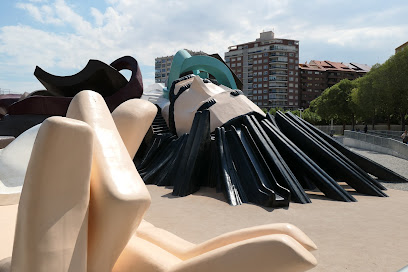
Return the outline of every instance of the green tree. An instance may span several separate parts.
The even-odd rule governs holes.
[[[351,93],[354,88],[355,90],[355,84],[348,79],[344,79],[340,81],[340,82],[324,91],[321,96],[312,101],[310,107],[323,119],[327,120],[333,119],[342,124],[344,130],[346,123],[351,121],[354,130],[355,116],[356,106],[352,99]]]

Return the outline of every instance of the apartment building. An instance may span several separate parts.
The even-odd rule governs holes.
[[[260,32],[260,37],[254,41],[228,47],[229,51],[225,53],[225,61],[236,75],[241,79],[243,86],[242,90],[247,97],[260,107],[265,108],[281,107],[287,109],[295,109],[299,107],[299,96],[298,92],[299,84],[299,41],[295,40],[274,38],[274,31]]]
[[[405,42],[405,43],[399,46],[395,49],[395,53],[397,53],[401,51],[406,47],[408,47],[408,42]]]
[[[327,61],[321,61],[313,60],[308,63],[303,64],[299,64],[300,78],[299,86],[300,108],[308,108],[311,101],[318,97],[325,89],[330,87],[341,81],[343,79],[347,79],[352,80],[364,75],[372,68],[368,65],[355,63],[347,63]]]
[[[167,88],[167,81],[174,55],[170,55],[172,56],[167,56],[159,57],[155,58],[155,83],[163,83]],[[201,51],[197,52],[186,49],[184,49],[188,52],[193,56],[194,55],[207,55],[206,53]]]

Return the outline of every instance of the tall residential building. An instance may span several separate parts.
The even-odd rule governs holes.
[[[299,96],[298,92],[299,76],[298,72],[299,54],[299,40],[279,39],[274,37],[274,32],[268,31],[260,33],[260,37],[254,41],[228,47],[229,51],[225,53],[225,61],[229,66],[242,81],[243,85],[242,90],[247,97],[260,107],[265,108],[281,107],[287,109],[295,109],[299,107]]]
[[[372,68],[367,65],[355,63],[346,63],[327,61],[319,61],[313,60],[308,63],[303,64],[299,64],[300,78],[299,92],[300,98],[300,108],[308,108],[311,101],[320,96],[323,91],[339,82],[343,79],[347,79],[352,80],[364,75]]]
[[[163,83],[167,88],[167,81],[174,55],[169,56],[159,57],[155,58],[155,83]],[[195,55],[207,55],[206,53],[201,51],[197,52],[192,51],[187,49],[184,50],[188,51],[192,56]]]

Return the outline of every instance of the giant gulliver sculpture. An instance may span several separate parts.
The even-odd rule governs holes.
[[[77,94],[69,106],[67,117],[53,117],[45,120],[38,132],[28,166],[19,206],[12,258],[0,261],[0,271],[189,271],[251,271],[255,266],[257,271],[305,271],[316,265],[316,258],[308,251],[316,248],[313,242],[300,230],[289,224],[275,224],[246,229],[223,235],[198,245],[194,245],[178,237],[141,220],[151,201],[148,192],[131,159],[156,113],[156,107],[151,103],[141,100],[130,100],[120,106],[114,116],[118,129],[103,99],[99,94],[89,91],[84,91]],[[137,143],[126,145],[134,135]]]

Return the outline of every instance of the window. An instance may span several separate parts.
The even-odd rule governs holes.
[[[290,94],[289,99],[293,99],[293,95],[291,95]]]
[[[262,96],[258,96],[258,100],[262,100]]]
[[[289,53],[289,56],[292,57],[294,56],[294,53]]]
[[[264,71],[263,74],[264,75],[268,75],[268,71]]]
[[[295,84],[295,88],[298,88],[298,84]]]
[[[294,63],[294,59],[289,59],[290,64],[291,63]]]
[[[253,78],[253,82],[257,82],[258,79],[257,78]]]
[[[230,67],[236,67],[236,64],[234,63],[230,65],[232,66]]]
[[[316,74],[320,74],[321,73],[317,71],[313,72]]]
[[[289,83],[289,87],[293,87],[293,83]]]
[[[238,56],[237,61],[240,61],[241,59],[241,57],[239,57]]]
[[[289,71],[289,75],[293,75],[295,73],[293,71]]]
[[[268,56],[268,53],[263,53],[263,56]]]
[[[254,60],[253,64],[257,64],[259,62],[255,61]]]
[[[293,89],[289,89],[289,92],[292,93],[293,93]]]
[[[268,59],[263,59],[263,63],[268,63]]]
[[[241,63],[237,63],[237,66],[240,67],[241,65]]]
[[[289,102],[289,105],[293,105],[293,102]]]
[[[258,76],[262,76],[262,72],[258,72]]]
[[[252,93],[257,94],[258,93],[257,90],[253,90],[255,91]]]
[[[268,87],[268,85],[269,84],[265,83],[264,82],[263,87]]]
[[[263,67],[264,69],[268,69],[268,65],[264,65]]]
[[[255,55],[252,57],[256,58],[259,56]]]
[[[263,98],[266,99],[267,99],[267,95],[264,95]]]
[[[294,67],[294,65],[289,65],[289,69],[293,69]]]
[[[263,91],[264,95],[266,93],[268,93],[268,91],[269,90],[265,89]]]
[[[294,78],[293,77],[289,77],[289,81],[294,81]]]
[[[268,81],[268,77],[264,77],[263,79],[264,81]]]

